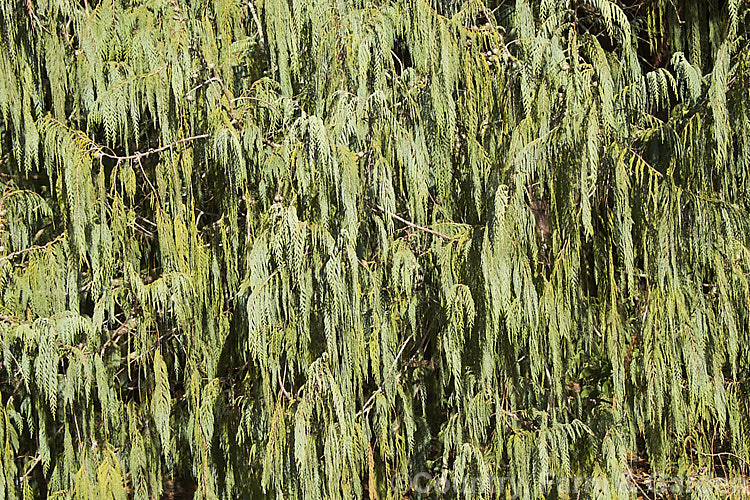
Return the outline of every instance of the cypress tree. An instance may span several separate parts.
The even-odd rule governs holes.
[[[7,0],[0,7],[0,498],[146,499],[163,497],[176,482],[197,499],[378,499],[446,495],[460,498],[565,497],[565,478],[595,478],[572,497],[630,498],[650,486],[642,476],[746,478],[750,472],[750,69],[748,3],[741,0],[111,0]],[[714,481],[712,489],[678,488],[677,496],[724,497],[729,491]]]

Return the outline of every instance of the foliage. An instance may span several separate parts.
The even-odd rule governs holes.
[[[517,0],[513,1],[387,0],[29,0],[0,2],[0,347],[0,496],[7,498],[159,498],[170,481],[194,485],[196,498],[272,497],[294,499],[402,498],[390,482],[394,474],[430,472],[435,487],[475,479],[476,489],[455,493],[464,499],[563,494],[546,488],[546,477],[598,477],[598,489],[583,492],[590,497],[628,497],[622,483],[629,474],[744,477],[750,464],[750,240],[750,59],[747,3],[740,0]]]

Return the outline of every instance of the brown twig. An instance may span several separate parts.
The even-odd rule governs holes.
[[[292,401],[291,397],[286,390],[284,386],[285,382],[286,373],[286,369],[285,367],[284,374],[284,379],[282,379],[281,372],[277,372],[277,376],[281,392],[286,398],[288,401]]]
[[[248,0],[248,7],[255,23],[257,28],[259,39],[259,44],[262,49],[265,49],[265,40],[260,20],[258,16],[255,8],[253,4],[253,0]]]
[[[384,378],[383,382],[380,385],[372,394],[365,403],[360,411],[356,412],[355,418],[357,418],[363,414],[367,413],[371,408],[373,401],[377,394],[381,392],[386,381],[390,379],[390,373],[396,366],[407,345],[413,339],[413,334],[410,334],[403,342],[397,354],[389,371]],[[400,369],[396,374],[400,374]]]
[[[386,215],[390,215],[393,219],[397,220],[403,223],[409,227],[420,230],[439,237],[449,241],[455,240],[455,238],[446,235],[423,226],[418,225],[403,218],[395,214],[387,212],[385,209],[378,204],[376,204],[375,207]]]
[[[26,473],[20,478],[19,482],[22,482],[26,480],[31,474],[36,466],[41,460],[41,455],[37,456]]]
[[[233,103],[233,99],[223,80],[219,74],[214,63],[209,63],[199,46],[195,46],[194,48],[203,62],[206,68],[210,70],[212,74],[212,80],[218,83],[227,101],[228,109],[232,117],[232,123],[238,125],[241,129],[241,123],[238,117]]]
[[[51,241],[43,245],[35,245],[31,247],[13,252],[9,254],[4,257],[0,257],[0,263],[11,260],[16,257],[25,253],[36,250],[44,249],[63,239],[64,235],[65,234],[61,234]]]
[[[113,159],[120,161],[138,159],[170,149],[180,144],[210,137],[210,134],[206,133],[180,139],[169,144],[158,148],[153,148],[146,151],[138,151],[130,155],[124,156],[120,156],[102,151],[103,147],[92,142],[92,146],[98,149],[97,155]]]

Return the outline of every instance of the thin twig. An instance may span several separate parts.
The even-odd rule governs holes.
[[[423,226],[418,225],[403,218],[395,214],[387,212],[385,209],[378,204],[374,206],[379,210],[385,214],[390,215],[394,219],[399,221],[410,227],[429,233],[449,241],[455,240],[455,238],[446,235]]]
[[[169,144],[158,148],[153,148],[146,151],[138,151],[130,155],[124,156],[120,156],[102,151],[103,147],[94,143],[91,144],[100,150],[96,153],[100,156],[106,157],[120,161],[138,159],[170,149],[180,144],[206,138],[210,137],[210,134],[206,133],[180,139]]]
[[[216,80],[212,77],[194,87],[185,94],[185,98],[189,96],[197,90],[202,87]]]
[[[26,480],[31,474],[36,466],[41,460],[41,455],[37,456],[26,473],[20,478],[19,482],[22,482]]]
[[[231,115],[233,119],[233,123],[236,123],[241,126],[241,124],[238,117],[233,103],[233,99],[223,80],[221,78],[215,66],[210,69],[212,69],[214,80],[218,82],[226,99],[228,103],[228,108]]]
[[[648,494],[645,492],[637,480],[633,472],[628,464],[625,464],[629,474],[630,478],[642,494],[644,498],[649,498]]]
[[[24,382],[26,380],[23,378],[23,374],[22,372],[13,390],[6,403],[6,407],[10,405],[13,401],[14,397],[16,393]],[[17,360],[16,363],[18,364]]]
[[[750,465],[750,462],[749,462],[741,457],[733,453],[726,452],[714,453],[707,453],[701,452],[699,451],[698,453],[704,456],[709,457],[715,457],[728,456],[732,458],[734,458],[743,463],[746,465]]]
[[[372,394],[363,406],[361,410],[356,413],[355,418],[357,418],[370,410],[373,401],[377,394],[382,392],[383,387],[386,381],[390,380],[390,373],[396,366],[408,343],[412,340],[414,334],[410,334],[403,342],[399,351],[396,356],[390,369],[383,381],[379,386]]]
[[[232,118],[232,124],[237,124],[241,129],[242,125],[237,115],[233,102],[233,98],[226,86],[225,83],[219,74],[214,63],[209,63],[207,59],[199,47],[196,46],[195,48],[202,60],[206,68],[210,70],[212,74],[212,80],[218,83],[227,102],[228,106],[228,110]]]
[[[281,392],[286,398],[288,401],[292,401],[291,397],[286,390],[284,386],[286,373],[286,368],[285,366],[284,375],[284,380],[282,380],[281,372],[277,372],[277,376]]]
[[[279,117],[284,120],[283,114],[279,110],[278,108],[268,101],[264,99],[253,96],[240,96],[232,99],[233,102],[243,100],[254,100],[268,105],[272,110],[276,112]]]
[[[250,11],[257,28],[259,39],[259,44],[262,49],[265,49],[265,40],[260,20],[253,4],[253,0],[248,0],[248,7]]]
[[[105,343],[101,347],[100,353],[103,357],[105,351],[107,347],[110,343],[116,343],[119,338],[125,333],[129,333],[137,324],[137,318],[133,323],[129,323],[132,317],[132,311],[131,314],[116,330],[115,329]]]
[[[23,254],[31,251],[44,249],[54,244],[61,240],[65,236],[62,234],[44,245],[37,245],[24,249],[13,252],[9,254],[4,257],[0,257],[0,263],[11,260],[16,257]]]
[[[629,152],[630,152],[639,159],[654,173],[658,176],[662,178],[664,178],[664,174],[659,171],[648,162],[638,153],[632,148],[630,147],[626,147]]]
[[[160,201],[158,192],[151,182],[146,173],[141,161],[140,160],[140,156],[135,159],[137,159],[137,163],[144,177],[144,178],[150,187],[156,198],[158,205],[158,206],[162,206]]]

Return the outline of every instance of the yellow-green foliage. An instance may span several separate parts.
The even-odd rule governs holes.
[[[463,498],[537,497],[561,492],[545,488],[547,478],[596,477],[596,487],[575,494],[603,498],[635,496],[638,490],[622,488],[627,474],[746,477],[750,471],[750,225],[750,64],[748,4],[741,0],[487,0],[6,0],[0,8],[0,498],[159,498],[173,481],[194,492],[195,498],[368,499],[403,498],[390,479],[396,474],[430,473],[434,487],[474,480],[477,487],[455,494]]]

